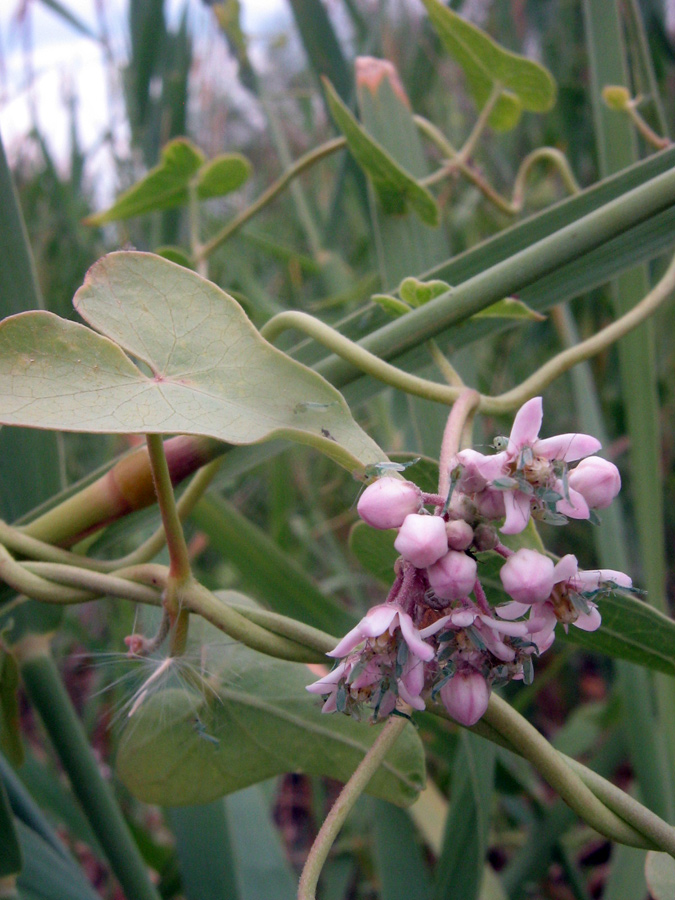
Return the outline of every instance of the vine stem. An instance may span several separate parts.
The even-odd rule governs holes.
[[[515,410],[527,400],[541,392],[554,380],[574,366],[605,350],[648,318],[669,298],[675,288],[675,256],[661,280],[643,299],[624,315],[589,338],[558,354],[515,388],[496,396],[480,395],[477,411],[486,414],[503,414]],[[408,373],[386,362],[326,324],[303,312],[297,311],[286,311],[271,318],[261,330],[262,337],[273,343],[280,334],[289,329],[295,329],[309,336],[365,373],[391,386],[416,396],[450,405],[458,399],[464,389],[460,386],[441,384]]]
[[[447,496],[450,486],[450,463],[460,449],[466,426],[470,427],[474,412],[478,408],[481,397],[476,390],[469,388],[464,388],[453,405],[446,424],[441,445],[439,465],[439,494],[443,497]]]
[[[380,733],[341,792],[323,823],[309,853],[300,878],[298,890],[298,900],[315,900],[316,890],[321,872],[332,846],[350,811],[371,780],[390,749],[402,733],[408,720],[402,716],[390,716],[382,728]]]
[[[575,812],[595,830],[613,840],[630,845],[665,850],[671,855],[675,855],[675,830],[668,828],[665,844],[660,840],[655,844],[652,835],[646,835],[607,807],[572,769],[567,762],[532,725],[497,695],[493,694],[483,720],[502,736],[522,755],[535,766],[546,780]]]
[[[194,260],[198,265],[238,231],[254,216],[281,193],[294,179],[320,161],[332,154],[346,147],[346,139],[342,136],[326,142],[304,155],[298,160],[252,204],[235,217],[208,241],[201,245],[198,251],[194,256]]]
[[[188,549],[177,508],[162,436],[148,433],[146,437],[151,470],[170,559],[169,576],[166,582],[163,603],[165,613],[169,618],[170,626],[170,656],[179,655],[185,651],[189,621],[189,615],[181,606],[179,594],[181,586],[193,581]]]

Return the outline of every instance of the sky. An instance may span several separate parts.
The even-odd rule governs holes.
[[[10,159],[15,159],[25,147],[25,137],[36,120],[57,162],[64,166],[68,158],[69,132],[68,96],[76,96],[78,131],[82,147],[90,153],[90,166],[95,178],[97,169],[104,173],[110,168],[105,149],[97,151],[102,135],[111,123],[116,123],[116,138],[123,143],[126,139],[123,109],[115,109],[115,92],[108,83],[100,46],[65,22],[40,0],[0,0],[0,133]],[[242,0],[244,32],[254,37],[265,32],[266,22],[278,23],[289,16],[286,0]],[[127,0],[103,0],[106,27],[117,59],[124,59]],[[212,14],[200,0],[166,0],[169,20],[176,20],[187,2],[195,32],[213,27]],[[101,31],[96,12],[96,0],[58,0],[96,34]],[[29,25],[20,20],[19,11],[24,5],[28,5]],[[109,186],[104,174],[99,183],[99,193],[107,194]],[[27,34],[32,49],[29,55],[26,51]]]

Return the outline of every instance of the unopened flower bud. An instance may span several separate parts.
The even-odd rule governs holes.
[[[577,466],[569,474],[568,481],[571,488],[582,495],[591,509],[603,509],[609,506],[618,493],[621,487],[621,479],[619,471],[614,464],[600,457],[592,456],[581,460]]]
[[[477,570],[477,562],[465,553],[454,550],[450,550],[434,564],[429,567],[427,572],[431,588],[439,598],[447,600],[457,600],[468,596],[472,589],[476,580]]]
[[[472,726],[481,718],[487,709],[490,693],[490,689],[484,677],[476,670],[457,671],[457,673],[440,688],[441,701],[448,712],[456,721],[466,726]]]
[[[418,512],[422,505],[421,490],[411,482],[389,477],[383,477],[368,486],[363,492],[357,504],[357,510],[360,517],[370,526],[379,529],[399,528],[407,515]]]
[[[448,545],[451,549],[458,550],[465,550],[473,543],[474,533],[469,523],[461,519],[448,521],[446,527],[446,532],[448,539]]]
[[[410,514],[404,520],[394,544],[395,548],[404,558],[418,568],[426,568],[434,563],[447,552],[448,546],[444,520],[439,516],[435,516],[416,514]]]
[[[510,556],[500,570],[500,577],[505,591],[515,600],[521,603],[530,604],[544,601],[549,597],[555,584],[554,571],[554,565],[551,559],[533,550],[523,548]]]
[[[493,550],[500,541],[495,528],[485,523],[481,523],[474,529],[474,542],[475,548],[479,551],[486,551]]]

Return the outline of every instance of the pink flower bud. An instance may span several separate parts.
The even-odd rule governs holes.
[[[446,531],[449,547],[455,550],[465,550],[473,543],[474,533],[469,523],[461,519],[448,521],[446,527]]]
[[[435,516],[416,514],[409,514],[404,520],[394,544],[396,550],[417,568],[425,568],[434,563],[447,552],[448,546],[444,520],[439,516]]]
[[[600,457],[592,456],[581,460],[577,466],[570,472],[568,480],[570,488],[580,493],[591,509],[603,509],[609,506],[618,493],[621,487],[621,479],[619,471],[614,464]]]
[[[379,529],[397,528],[401,526],[406,516],[419,511],[422,505],[421,491],[416,485],[410,482],[390,477],[383,477],[373,483],[366,488],[359,499],[357,509],[359,516],[370,526]]]
[[[429,567],[427,572],[430,585],[439,598],[449,600],[457,600],[468,596],[472,589],[476,580],[477,568],[476,561],[463,552],[450,550],[434,564]]]
[[[544,601],[549,597],[555,584],[554,571],[554,565],[551,559],[533,550],[523,548],[510,556],[500,570],[500,577],[505,591],[515,600],[521,603],[530,604]]]
[[[474,725],[486,711],[489,701],[490,689],[484,677],[476,669],[457,672],[440,690],[441,701],[450,715],[460,723],[466,726]]]

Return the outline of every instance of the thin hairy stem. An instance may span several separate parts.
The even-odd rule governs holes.
[[[386,755],[403,731],[407,722],[405,717],[391,715],[381,729],[380,733],[341,792],[323,823],[307,858],[299,881],[298,900],[315,900],[316,890],[321,872],[332,846],[348,815],[383,761]]]

